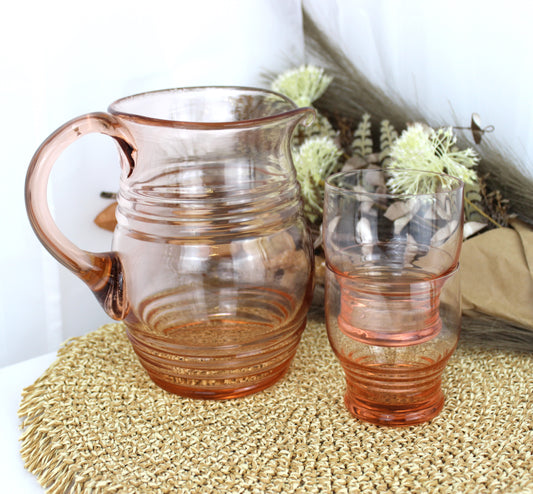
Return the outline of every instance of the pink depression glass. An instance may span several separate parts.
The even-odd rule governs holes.
[[[389,191],[391,175],[384,171],[371,169],[337,174],[326,182],[323,231],[327,267],[326,280],[326,317],[329,340],[344,370],[347,384],[345,402],[350,412],[358,418],[381,425],[411,425],[429,420],[439,413],[445,401],[440,382],[442,373],[458,342],[461,316],[458,262],[462,239],[463,215],[463,185],[461,181],[445,175],[414,171],[401,171],[403,180],[422,180],[435,185],[435,193],[404,195]]]
[[[302,215],[299,189],[290,153],[290,139],[295,126],[314,111],[296,107],[290,100],[276,93],[250,88],[210,87],[157,91],[120,99],[109,107],[109,113],[91,113],[70,121],[49,137],[35,154],[27,174],[26,195],[28,213],[37,236],[54,257],[85,281],[110,316],[125,322],[128,336],[144,368],[156,384],[171,392],[195,398],[223,399],[246,395],[270,386],[287,371],[304,329],[313,286],[313,251],[311,238]],[[113,136],[120,151],[122,172],[118,197],[117,222],[111,251],[97,254],[80,250],[61,234],[51,218],[46,199],[48,175],[56,158],[74,140],[93,131]]]

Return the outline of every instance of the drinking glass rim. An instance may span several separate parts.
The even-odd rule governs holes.
[[[313,114],[313,119],[316,112],[312,107],[299,107],[288,97],[278,92],[266,89],[246,86],[205,85],[207,86],[196,86],[169,88],[142,92],[119,98],[112,102],[108,107],[108,112],[115,116],[143,124],[158,126],[197,129],[216,129],[242,127],[253,127],[266,124],[285,118],[289,119],[296,115]],[[236,94],[245,92],[269,95],[275,96],[293,108],[279,113],[263,117],[240,120],[226,121],[199,121],[177,120],[154,117],[142,112],[132,112],[123,110],[119,107],[129,102],[146,97],[175,93],[194,92],[219,91],[232,91]]]
[[[342,177],[361,175],[368,173],[374,173],[387,174],[395,170],[373,169],[358,169],[360,170],[343,171],[330,175],[326,180],[325,185],[325,189],[329,189],[347,195],[359,195],[364,194],[370,196],[397,198],[410,198],[433,197],[437,194],[443,194],[455,192],[464,188],[464,182],[458,178],[447,174],[425,170],[415,169],[408,169],[396,170],[402,173],[420,173],[437,177],[444,177],[454,183],[454,186],[434,192],[428,193],[410,193],[375,192],[356,190],[352,190],[345,187],[333,184],[332,181],[339,177],[344,176]]]

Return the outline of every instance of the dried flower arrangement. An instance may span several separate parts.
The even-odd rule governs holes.
[[[471,148],[460,150],[457,146],[457,139],[451,127],[434,129],[419,122],[408,124],[400,134],[388,120],[381,120],[379,140],[373,141],[371,115],[365,112],[352,133],[349,142],[342,142],[339,130],[335,130],[333,126],[325,116],[318,112],[318,117],[314,124],[297,132],[293,144],[294,161],[302,191],[305,212],[310,223],[318,230],[322,221],[324,184],[328,176],[340,170],[344,171],[368,167],[383,167],[393,172],[393,177],[388,184],[391,192],[409,194],[431,192],[436,184],[427,182],[422,173],[419,180],[406,182],[401,170],[414,169],[451,175],[461,179],[468,187],[465,211],[467,221],[466,230],[469,235],[486,227],[488,222],[475,221],[481,217],[492,221],[493,225],[500,226],[477,204],[481,199],[478,177],[475,168],[479,160],[478,154]],[[284,94],[300,104],[311,105],[325,92],[332,80],[322,68],[307,65],[285,72],[275,78],[271,85],[273,89]]]
[[[319,112],[328,118],[338,132],[341,147],[348,152],[354,129],[366,113],[372,116],[371,126],[375,130],[379,130],[379,123],[385,120],[396,129],[404,129],[409,122],[426,122],[430,117],[435,123],[434,128],[451,127],[456,131],[458,148],[474,147],[479,158],[477,169],[479,188],[479,196],[473,196],[478,206],[501,226],[506,226],[512,214],[533,226],[533,178],[526,171],[524,166],[513,151],[495,143],[493,139],[486,138],[485,134],[494,130],[492,126],[482,127],[479,116],[474,113],[470,125],[464,126],[457,123],[443,122],[429,112],[425,113],[419,108],[406,102],[403,97],[392,89],[386,91],[371,83],[364,73],[355,66],[335,41],[320,29],[308,11],[304,7],[303,14],[304,39],[308,58],[323,69],[332,80],[322,96],[313,103]],[[480,191],[486,189],[490,197]],[[270,80],[275,76],[270,75],[266,78]],[[493,227],[497,227],[486,218]],[[502,197],[507,200],[501,203]]]
[[[328,175],[337,171],[370,167],[384,167],[399,171],[405,168],[428,169],[459,177],[465,182],[465,241],[463,249],[463,330],[467,340],[491,346],[533,351],[533,231],[529,225],[533,225],[533,179],[525,173],[519,160],[510,152],[502,150],[484,136],[495,128],[481,126],[479,116],[474,113],[469,127],[442,124],[432,128],[427,124],[423,114],[406,103],[396,94],[388,94],[376,87],[352,64],[339,47],[320,30],[304,8],[303,16],[305,41],[310,57],[318,61],[317,65],[306,65],[277,76],[267,76],[272,88],[287,95],[295,101],[314,106],[318,113],[316,124],[295,134],[293,152],[307,217],[317,238],[317,273],[319,280],[324,268],[320,245],[320,229],[324,183]],[[391,185],[405,192],[423,190],[432,184],[402,182],[400,177]],[[461,130],[470,130],[470,138]],[[511,270],[500,269],[502,264]]]

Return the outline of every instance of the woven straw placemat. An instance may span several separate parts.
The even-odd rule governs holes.
[[[309,322],[291,369],[281,382],[263,392],[240,399],[224,401],[198,401],[166,393],[151,382],[134,355],[121,324],[111,324],[69,342],[60,350],[57,361],[32,385],[24,390],[20,411],[24,428],[21,452],[27,467],[50,492],[138,492],[340,492],[441,492],[445,493],[486,492],[533,492],[533,355],[485,350],[461,344],[446,369],[443,384],[447,399],[442,413],[430,423],[406,428],[383,428],[358,421],[349,414],[343,404],[344,382],[342,371],[329,346],[323,322]]]

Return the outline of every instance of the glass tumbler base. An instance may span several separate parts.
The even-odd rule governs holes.
[[[422,404],[416,404],[411,407],[406,405],[402,406],[378,405],[374,403],[370,404],[361,400],[355,399],[347,394],[345,396],[345,404],[350,413],[361,420],[378,425],[396,427],[409,426],[418,424],[429,421],[438,415],[442,409],[444,404],[444,396],[442,392],[438,392],[435,397]]]

